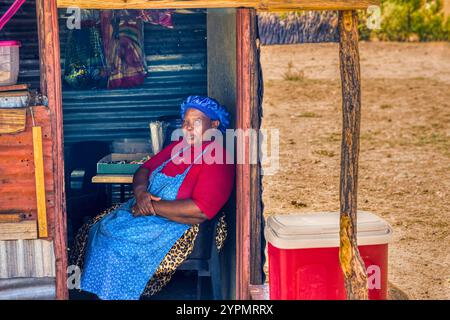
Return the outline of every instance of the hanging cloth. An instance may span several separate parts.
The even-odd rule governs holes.
[[[118,11],[110,10],[101,10],[101,25],[104,49],[109,72],[108,89],[127,88],[137,86],[143,83],[147,74],[147,70],[146,57],[144,47],[144,23],[149,23],[169,28],[173,28],[172,14],[174,10],[122,10]]]
[[[173,22],[172,15],[174,11],[172,10],[145,9],[146,10],[139,10],[138,14],[138,18],[142,20],[143,22],[161,26],[172,29],[174,26],[173,27]]]
[[[104,49],[109,70],[108,89],[125,88],[133,87],[141,84],[144,82],[147,71],[145,60],[143,41],[143,28],[142,21],[136,19],[135,15],[130,15],[126,16],[127,12],[116,13],[111,10],[103,10],[101,13],[101,25],[104,44]]]

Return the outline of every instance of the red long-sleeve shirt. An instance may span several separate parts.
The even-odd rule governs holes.
[[[221,162],[217,163],[209,163],[202,158],[200,162],[195,162],[182,183],[178,192],[177,199],[192,199],[202,212],[211,220],[224,205],[232,192],[234,180],[235,168],[234,164],[226,164],[226,149],[214,142],[204,142],[202,146],[202,152],[208,145],[212,144],[204,154],[207,155],[215,156],[217,150],[221,150],[223,157]],[[192,147],[188,149],[191,152],[186,152],[170,161],[166,165],[161,171],[168,176],[174,176],[184,172],[199,154],[199,151]],[[142,165],[144,167],[150,170],[149,174],[164,162],[172,157],[172,149],[178,144],[183,142],[175,141],[169,145]],[[181,162],[184,154],[186,161],[190,155],[190,161]]]

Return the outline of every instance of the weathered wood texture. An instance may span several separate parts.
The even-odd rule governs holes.
[[[250,269],[250,220],[251,213],[250,192],[251,194],[250,179],[251,171],[249,158],[250,150],[250,140],[243,135],[239,135],[237,139],[236,188],[236,299],[249,299]],[[254,20],[256,13],[254,9],[238,9],[236,16],[236,36],[237,46],[236,51],[237,57],[236,68],[237,79],[236,86],[236,129],[247,130],[251,128],[252,94],[253,90],[251,72],[254,61],[252,34],[252,25],[254,28]]]
[[[163,0],[156,1],[148,0],[57,0],[58,7],[62,8],[76,6],[83,8],[104,9],[129,9],[134,8],[138,9],[191,8],[235,8],[239,7],[254,8],[260,10],[269,10],[273,11],[284,10],[339,10],[362,9],[366,8],[371,5],[377,5],[381,2],[378,0],[297,0],[292,1],[262,0],[245,1],[235,0],[209,0],[195,1]]]
[[[21,90],[27,90],[28,88],[28,84],[16,84],[14,85],[0,86],[0,92],[16,91]]]
[[[32,126],[33,148],[35,172],[36,197],[37,201],[38,232],[40,238],[44,238],[48,237],[47,219],[46,210],[46,199],[45,188],[44,167],[43,159],[42,140],[42,126]]]
[[[92,178],[92,183],[96,183],[115,184],[132,184],[133,180],[133,175],[109,175],[104,174],[106,175],[97,175],[93,177]]]
[[[259,139],[254,139],[252,149],[254,160],[250,167],[250,202],[251,206],[250,210],[250,242],[251,246],[250,250],[250,284],[258,285],[264,283],[265,277],[263,269],[265,258],[264,252],[265,246],[265,242],[263,234],[264,223],[262,195],[262,180],[261,157],[260,143]],[[251,103],[251,108],[250,113],[251,121],[250,126],[258,133],[261,127],[262,116],[263,112],[262,106],[263,94],[263,79],[262,68],[260,62],[260,48],[261,44],[258,35],[258,23],[257,16],[252,16],[250,42],[251,46],[250,51],[250,83],[251,89],[250,93]]]
[[[53,147],[52,149],[55,197],[54,231],[53,233],[54,241],[56,272],[56,295],[57,299],[68,299],[67,280],[66,220],[65,188],[64,181],[64,167],[63,152],[64,148],[63,139],[63,124],[62,101],[60,51],[58,18],[58,14],[55,0],[37,0],[36,3],[38,21],[40,25],[38,30],[39,34],[39,47],[41,63],[41,91],[47,95],[49,108],[52,116],[52,125]]]
[[[33,150],[32,123],[30,112],[27,112],[26,126],[25,131],[14,134],[0,134],[0,217],[4,214],[9,215],[20,215],[22,220],[33,220],[36,228],[37,210],[34,155]],[[47,221],[53,221],[55,214],[55,191],[53,179],[53,166],[52,149],[53,143],[52,139],[50,110],[43,106],[33,107],[36,123],[42,127],[42,133],[43,141],[42,148],[43,154],[44,184],[46,195],[46,200]],[[21,239],[30,239],[29,224],[27,224],[27,234],[19,237]],[[52,223],[48,224],[50,238],[54,227]],[[17,227],[21,228],[26,225],[23,224]],[[6,239],[4,235],[1,239]]]
[[[14,222],[0,223],[0,240],[26,240],[26,239],[30,240],[38,238],[37,226],[36,221],[32,220],[26,220],[28,221]]]
[[[368,299],[367,274],[357,246],[357,192],[360,123],[361,113],[361,91],[357,25],[358,19],[355,11],[340,11],[339,16],[340,45],[339,47],[341,79],[342,83],[342,108],[343,120],[341,154],[340,193],[340,244],[339,257],[344,276],[347,299]]]
[[[26,115],[26,111],[24,108],[16,109],[6,108],[4,109],[0,108],[0,134],[4,134],[17,133],[25,130]]]

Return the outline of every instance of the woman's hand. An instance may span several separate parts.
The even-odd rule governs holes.
[[[155,214],[152,203],[152,201],[158,201],[162,199],[151,194],[146,191],[142,191],[137,194],[136,199],[136,205],[132,207],[132,212],[134,216],[153,215]]]
[[[148,215],[151,211],[152,206],[150,201],[158,201],[161,199],[152,195],[147,192],[148,186],[148,177],[150,173],[149,169],[141,166],[135,173],[133,176],[133,192],[135,196],[136,200],[136,204],[131,210],[134,216]]]

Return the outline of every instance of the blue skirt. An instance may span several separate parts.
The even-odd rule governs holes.
[[[115,300],[138,300],[148,282],[165,256],[176,242],[191,226],[187,224],[181,224],[159,216],[148,216],[134,217],[131,213],[131,208],[136,199],[132,198],[92,226],[89,232],[86,252],[80,286],[82,290],[96,294],[100,299]]]

